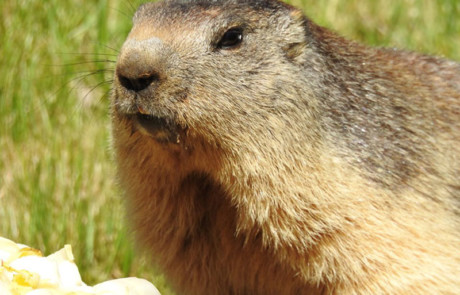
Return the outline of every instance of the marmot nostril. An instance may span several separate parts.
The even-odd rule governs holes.
[[[142,74],[137,77],[128,77],[118,72],[117,73],[118,79],[120,83],[124,88],[137,92],[141,91],[147,88],[154,82],[159,80],[159,78],[158,74],[154,72]]]

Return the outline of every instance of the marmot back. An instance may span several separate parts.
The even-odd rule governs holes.
[[[176,1],[143,4],[135,14],[133,28],[121,50],[116,70],[112,97],[113,137],[121,184],[126,192],[129,219],[138,233],[139,240],[151,253],[180,294],[460,294],[460,65],[455,62],[410,52],[367,47],[347,40],[315,24],[292,6],[274,0]]]

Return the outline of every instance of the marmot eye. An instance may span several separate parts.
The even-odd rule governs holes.
[[[217,45],[217,48],[222,49],[230,49],[234,48],[240,44],[242,42],[243,38],[243,30],[240,28],[232,28],[227,31],[226,31]]]

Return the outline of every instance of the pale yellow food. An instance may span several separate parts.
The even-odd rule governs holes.
[[[157,289],[149,282],[143,279],[135,278],[126,278],[106,281],[92,287],[85,284],[82,280],[77,266],[74,261],[71,246],[67,245],[60,250],[46,257],[44,257],[40,251],[4,238],[0,237],[0,295],[107,295],[111,294],[116,295],[160,295]]]

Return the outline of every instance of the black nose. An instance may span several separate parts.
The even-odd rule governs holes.
[[[172,51],[159,39],[154,37],[146,40],[129,39],[125,42],[122,48],[117,62],[116,71],[116,77],[120,86],[130,91],[139,92],[148,89],[154,90],[158,85],[167,80],[168,76],[168,65]]]
[[[154,72],[141,74],[139,76],[133,77],[128,77],[127,75],[123,75],[120,71],[117,71],[117,74],[120,84],[127,89],[130,90],[137,92],[141,91],[147,88],[153,83],[159,80],[159,78],[158,74]]]

